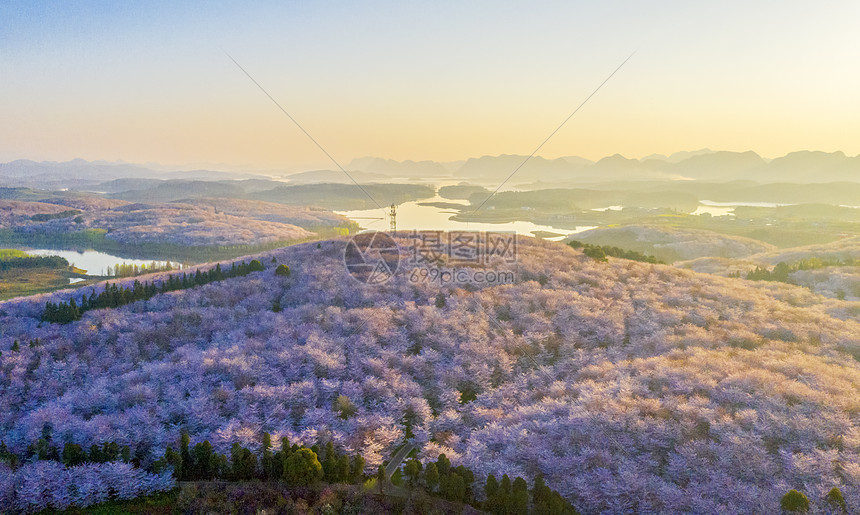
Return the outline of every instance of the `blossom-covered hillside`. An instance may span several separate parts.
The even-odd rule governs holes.
[[[750,260],[772,265],[782,262],[794,262],[814,257],[821,259],[860,259],[860,236],[849,236],[830,243],[803,246],[765,252],[749,256]]]
[[[707,257],[742,258],[750,255],[775,250],[774,246],[751,238],[722,234],[708,230],[667,227],[652,225],[627,225],[620,227],[602,227],[577,234],[575,239],[598,245],[613,245],[653,255],[662,260],[669,262]]]
[[[308,444],[331,438],[351,452],[362,452],[371,471],[410,435],[425,459],[445,453],[453,463],[469,466],[481,482],[487,474],[534,477],[539,473],[583,513],[775,513],[783,494],[793,488],[805,492],[816,506],[831,487],[840,487],[850,507],[860,507],[860,313],[856,303],[824,298],[796,286],[747,282],[625,260],[595,261],[562,244],[519,238],[516,263],[490,263],[495,271],[514,271],[516,283],[491,286],[421,282],[405,262],[390,281],[372,286],[353,280],[343,263],[345,239],[298,245],[256,256],[267,268],[247,276],[160,295],[116,309],[87,311],[79,321],[64,325],[39,322],[44,304],[90,293],[86,289],[0,303],[0,432],[11,451],[23,454],[49,423],[56,443],[73,442],[84,446],[107,441],[130,446],[146,466],[188,429],[194,442],[208,439],[222,453],[236,440],[254,448],[262,432]],[[290,276],[275,275],[278,264],[290,265]],[[408,239],[401,238],[401,258],[409,258]]]
[[[225,213],[230,215],[264,221],[291,224],[307,229],[335,226],[350,226],[350,222],[342,216],[321,208],[290,205],[261,201],[232,199],[207,199],[190,199],[182,203],[207,209],[217,213]]]
[[[131,203],[124,201],[84,197],[49,199],[51,203],[12,201],[0,201],[0,229],[11,229],[18,238],[47,238],[72,235],[95,229],[106,233],[107,239],[120,244],[136,245],[147,244],[165,244],[195,247],[208,246],[249,246],[311,238],[315,231],[337,227],[354,228],[355,224],[344,217],[318,208],[287,206],[266,202],[231,199],[195,199],[188,202],[174,202],[150,204]]]
[[[860,241],[860,237],[850,236],[828,243],[774,250],[754,254],[741,259],[735,259],[712,257],[703,257],[687,261],[675,262],[675,266],[700,272],[728,276],[732,274],[744,277],[757,268],[773,270],[774,266],[783,263],[789,265],[790,269],[785,280],[793,284],[804,286],[821,295],[860,300]]]
[[[32,202],[13,200],[4,200],[0,199],[0,227],[16,225],[24,223],[31,223],[33,215],[55,215],[69,210],[69,208],[53,204],[41,202]]]

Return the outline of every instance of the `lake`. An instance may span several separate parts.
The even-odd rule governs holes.
[[[541,225],[525,221],[508,222],[496,224],[455,221],[451,219],[457,212],[447,208],[420,204],[433,203],[468,205],[468,201],[443,198],[437,194],[434,198],[415,202],[407,202],[397,206],[397,230],[425,230],[511,232],[532,236],[535,231],[545,231],[562,235],[545,239],[559,241],[570,235],[596,228],[596,226],[577,226],[574,230],[557,228],[547,225]],[[376,209],[341,211],[336,212],[358,223],[364,230],[389,230],[389,219],[383,215],[388,213],[387,207],[382,210]],[[702,200],[696,210],[690,213],[694,215],[708,214],[712,216],[734,216],[733,210],[739,206],[774,207],[789,205],[785,204],[762,202],[718,202]],[[620,210],[624,208],[619,204],[605,207],[592,209],[594,211]]]
[[[707,213],[713,216],[734,216],[734,209],[741,206],[746,207],[764,207],[771,208],[792,205],[791,204],[764,202],[718,202],[707,200],[701,200],[698,208],[691,214],[698,215]]]
[[[92,250],[80,251],[45,249],[36,249],[20,248],[20,250],[26,251],[28,254],[42,256],[59,256],[66,259],[69,263],[81,269],[86,270],[89,275],[106,275],[105,273],[109,267],[113,267],[118,264],[141,265],[150,265],[154,262],[160,265],[164,265],[168,261],[134,259],[124,258]],[[179,264],[171,262],[177,268],[179,268]]]
[[[512,232],[532,236],[534,231],[545,231],[563,235],[545,239],[559,241],[570,235],[596,228],[596,226],[577,226],[574,230],[557,228],[547,225],[540,225],[525,221],[519,221],[495,224],[455,221],[450,218],[458,213],[445,207],[422,205],[428,203],[440,203],[468,205],[468,201],[443,198],[437,194],[435,197],[417,202],[407,202],[397,206],[397,230],[426,230]],[[708,214],[712,216],[734,216],[733,210],[739,206],[774,207],[789,205],[785,204],[762,202],[716,202],[708,200],[701,200],[696,210],[690,213],[694,215]],[[389,230],[389,218],[382,216],[388,213],[388,208],[381,209],[342,211],[337,212],[358,223],[364,230]],[[619,204],[605,207],[592,209],[594,211],[620,210],[624,208]]]
[[[713,216],[734,216],[734,209],[741,206],[750,207],[778,207],[792,205],[788,204],[765,202],[719,202],[707,200],[701,200],[695,211],[689,213],[693,215],[700,215],[707,214]],[[615,211],[622,210],[624,206],[618,205],[614,205],[601,208],[592,209],[592,211]],[[846,208],[852,206],[842,206]]]
[[[547,225],[541,225],[525,221],[520,221],[495,224],[457,221],[450,218],[458,212],[441,207],[422,205],[428,203],[440,203],[468,205],[468,201],[446,199],[437,194],[435,197],[417,202],[406,202],[397,206],[397,231],[426,230],[506,232],[513,232],[524,235],[533,236],[534,231],[545,231],[561,235],[545,239],[559,241],[569,235],[595,228],[597,226],[577,226],[574,230],[557,228]],[[356,222],[364,229],[384,231],[389,229],[389,219],[382,214],[388,214],[388,207],[383,210],[377,209],[342,211],[336,212]]]

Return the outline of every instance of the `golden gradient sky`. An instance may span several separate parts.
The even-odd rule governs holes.
[[[616,153],[631,157],[693,149],[754,150],[770,158],[801,149],[860,153],[860,32],[860,2],[846,1],[673,2],[433,2],[260,2],[251,7],[225,2],[190,3],[180,7],[161,1],[134,8],[108,2],[69,2],[60,7],[34,2],[0,3],[0,161],[24,158],[38,160],[99,159],[184,165],[220,163],[233,168],[280,169],[331,167],[319,150],[230,62],[221,49],[229,52],[341,162],[368,155],[399,159],[450,161],[489,154],[528,154],[634,49],[638,54],[540,151],[544,157],[578,155],[593,159]]]

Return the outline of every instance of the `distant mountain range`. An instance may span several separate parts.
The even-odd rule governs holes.
[[[417,161],[401,161],[372,157],[355,158],[346,166],[349,176],[338,170],[314,170],[282,176],[283,181],[296,184],[369,182],[388,182],[399,179],[407,180],[448,178],[489,184],[498,183],[517,170],[511,184],[558,184],[627,180],[698,180],[717,181],[750,180],[763,183],[783,182],[814,183],[845,181],[860,182],[860,156],[847,156],[842,152],[798,151],[768,161],[753,151],[735,152],[702,150],[676,153],[669,156],[655,154],[639,159],[631,159],[618,154],[605,157],[595,162],[578,156],[569,156],[552,159],[535,156],[529,159],[521,155],[486,156],[453,162]],[[68,162],[40,162],[20,160],[0,164],[0,186],[29,187],[44,189],[93,189],[111,181],[145,180],[206,181],[254,180],[269,183],[271,177],[250,173],[203,170],[181,171],[166,171],[143,165],[76,159]],[[114,183],[111,192],[118,191]]]
[[[298,172],[284,177],[285,180],[292,184],[334,183],[350,183],[354,180],[359,183],[384,182],[391,180],[391,176],[380,173],[358,171],[352,170],[348,175],[339,170],[312,170],[314,171]]]
[[[631,159],[617,154],[592,162],[579,158],[568,157],[550,160],[535,156],[521,168],[513,180],[514,183],[541,182],[560,184],[581,181],[639,180],[658,179],[723,181],[750,180],[763,183],[786,182],[815,183],[845,181],[860,181],[860,156],[850,157],[841,152],[830,153],[810,151],[799,151],[769,161],[754,152],[703,151],[674,154],[670,156],[654,155],[641,159]],[[525,156],[489,156],[468,160],[455,174],[458,178],[502,181],[525,160]]]
[[[30,187],[42,189],[92,189],[104,182],[124,179],[139,180],[146,179],[215,181],[249,179],[255,178],[268,179],[268,177],[247,173],[240,173],[206,170],[174,171],[165,171],[142,165],[101,161],[88,161],[81,159],[76,159],[66,162],[39,162],[28,160],[18,160],[6,163],[0,163],[0,186]]]
[[[428,178],[449,176],[453,178],[478,182],[499,183],[519,168],[512,181],[516,184],[535,182],[560,183],[582,181],[667,179],[676,180],[686,179],[716,181],[749,180],[766,183],[779,182],[813,182],[860,181],[860,156],[850,157],[841,152],[798,151],[769,161],[753,151],[735,152],[702,149],[697,151],[679,152],[668,156],[655,154],[639,159],[627,158],[619,154],[605,157],[595,162],[578,156],[569,156],[552,159],[535,156],[526,161],[526,156],[518,155],[485,156],[452,163],[397,161],[369,157],[353,160],[347,169],[395,177]]]
[[[400,161],[375,157],[365,157],[351,160],[346,169],[374,173],[379,173],[394,177],[402,177],[406,178],[448,176],[462,165],[462,161],[450,163],[441,163],[433,161],[414,161],[410,160]]]

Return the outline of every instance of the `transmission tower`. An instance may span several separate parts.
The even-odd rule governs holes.
[[[393,202],[390,207],[390,230],[392,233],[396,232],[396,206]]]

